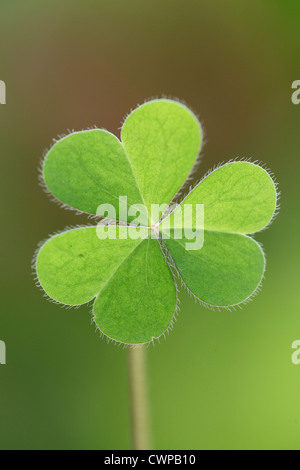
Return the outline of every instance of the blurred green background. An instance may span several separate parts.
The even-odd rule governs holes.
[[[1,213],[1,282],[0,337],[7,345],[7,365],[0,368],[0,449],[130,449],[126,351],[100,339],[92,325],[89,307],[67,310],[46,301],[34,284],[30,266],[34,251],[39,241],[68,225],[86,223],[86,218],[61,209],[51,201],[38,185],[37,170],[42,154],[54,137],[71,129],[79,130],[95,125],[119,134],[120,123],[129,110],[148,98],[165,95],[182,99],[200,116],[206,135],[200,174],[204,173],[216,163],[238,156],[261,160],[275,173],[282,193],[280,214],[269,230],[255,236],[264,245],[268,264],[263,289],[251,303],[234,312],[205,310],[181,291],[181,312],[172,332],[166,339],[148,348],[149,388],[151,400],[153,435],[156,449],[300,449],[300,367],[291,363],[291,343],[300,337],[299,254],[299,211],[300,107],[291,103],[291,83],[300,77],[300,1],[216,0],[152,0],[20,1],[0,1],[0,78],[7,84],[7,104],[0,107]]]

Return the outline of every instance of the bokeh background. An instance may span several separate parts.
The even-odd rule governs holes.
[[[126,351],[101,339],[92,325],[89,307],[67,310],[46,301],[34,284],[30,266],[37,243],[48,235],[67,226],[87,222],[86,218],[61,209],[49,200],[38,185],[37,170],[42,154],[54,138],[70,129],[78,130],[95,125],[119,134],[120,123],[128,111],[147,98],[165,95],[182,99],[200,116],[206,135],[200,174],[204,173],[216,163],[238,156],[261,160],[275,173],[281,189],[281,212],[269,230],[259,233],[256,238],[264,244],[268,264],[263,289],[251,303],[234,312],[212,312],[198,305],[181,290],[181,314],[171,334],[148,350],[149,389],[151,400],[153,435],[156,449],[300,449],[300,366],[291,364],[292,342],[300,338],[299,250],[300,107],[291,103],[291,83],[300,77],[300,1],[274,0],[196,0],[95,0],[75,1],[0,0],[0,78],[7,84],[7,104],[0,107],[1,213],[1,259],[0,338],[7,344],[7,365],[0,368],[0,449],[129,449],[130,444]]]

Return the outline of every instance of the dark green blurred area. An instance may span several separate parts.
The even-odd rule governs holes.
[[[292,342],[300,338],[299,255],[299,211],[300,107],[291,103],[291,83],[300,77],[300,1],[217,0],[151,1],[21,1],[0,1],[0,78],[7,84],[7,105],[0,107],[1,209],[2,218],[0,339],[7,345],[7,365],[0,368],[0,449],[125,449],[130,447],[126,351],[102,340],[91,325],[90,307],[68,310],[46,301],[34,284],[30,264],[38,242],[52,233],[70,225],[86,223],[86,218],[61,209],[49,200],[38,185],[37,170],[42,154],[54,137],[71,129],[78,130],[96,125],[118,134],[121,121],[128,111],[147,98],[165,95],[183,99],[200,117],[207,135],[200,172],[204,173],[216,163],[238,156],[261,160],[275,173],[282,193],[280,214],[269,230],[258,234],[255,238],[264,244],[268,264],[263,289],[255,299],[241,310],[213,312],[196,305],[182,289],[180,314],[171,335],[148,350],[150,391],[154,440],[157,449],[300,449],[300,366],[291,364]]]

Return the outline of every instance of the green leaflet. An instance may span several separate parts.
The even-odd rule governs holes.
[[[183,204],[204,204],[205,218],[205,230],[246,234],[257,232],[266,226],[270,221],[276,208],[276,191],[274,183],[269,174],[261,167],[252,163],[243,161],[227,163],[211,173],[193,189],[183,202]],[[171,227],[175,216],[177,208],[171,218]],[[193,225],[195,228],[195,219],[193,219]]]
[[[156,100],[147,103],[134,110],[127,118],[122,128],[121,136],[124,147],[130,159],[143,198],[149,212],[151,204],[168,204],[184,182],[190,171],[200,150],[202,139],[202,133],[200,125],[196,117],[184,106],[176,102],[168,100]],[[152,220],[152,224],[157,223],[159,219]]]
[[[127,237],[133,229],[124,227],[117,227],[117,239],[110,239],[100,240],[97,235],[95,226],[67,231],[50,239],[40,248],[36,264],[37,274],[41,285],[50,297],[59,302],[70,305],[78,305],[96,298],[94,309],[95,320],[101,331],[109,337],[121,342],[137,343],[146,342],[158,337],[166,330],[172,319],[176,305],[176,290],[171,273],[163,258],[160,247],[156,239],[150,239],[148,230],[143,230],[143,238],[133,240]]]
[[[59,302],[70,305],[76,305],[86,303],[95,297],[103,287],[105,283],[122,261],[134,250],[141,240],[123,239],[116,239],[100,240],[97,236],[95,227],[87,227],[68,231],[50,238],[40,249],[37,259],[37,275],[42,286],[49,296]],[[118,228],[118,232],[127,232],[127,228]]]
[[[270,221],[275,211],[277,198],[274,182],[264,169],[254,164],[242,161],[225,164],[211,173],[199,183],[172,214],[161,223],[161,234],[166,226],[177,227],[179,222],[184,220],[184,211],[189,204],[195,209],[196,204],[204,204],[204,227],[196,224],[196,210],[192,211],[191,227],[204,230],[204,244],[202,249],[195,251],[186,249],[186,243],[191,241],[184,238],[175,241],[172,230],[170,240],[165,239],[165,243],[183,280],[196,297],[209,304],[217,306],[229,306],[238,304],[249,298],[259,285],[263,276],[265,265],[264,257],[261,247],[252,239],[242,234],[252,233],[265,227]]]
[[[260,166],[247,162],[232,162],[222,166],[203,179],[174,211],[159,226],[160,237],[165,237],[169,226],[171,230],[170,237],[158,242],[149,228],[141,228],[142,238],[131,238],[134,228],[111,226],[104,230],[116,230],[116,237],[111,238],[106,232],[99,240],[97,227],[88,227],[68,231],[49,239],[39,251],[36,263],[37,275],[41,285],[52,299],[68,305],[79,305],[95,299],[93,313],[96,324],[103,333],[114,340],[130,344],[144,343],[160,336],[169,326],[176,308],[176,289],[172,275],[161,250],[160,243],[164,246],[166,258],[171,259],[189,290],[202,301],[213,306],[229,306],[238,304],[249,298],[260,284],[265,268],[265,259],[261,246],[245,234],[252,234],[268,225],[274,214],[277,202],[276,188],[270,175]],[[185,106],[170,100],[154,100],[137,108],[126,119],[121,132],[122,142],[105,130],[93,130],[74,133],[58,141],[47,154],[44,162],[43,173],[47,187],[60,201],[85,212],[99,215],[98,207],[103,204],[112,204],[114,213],[104,214],[111,219],[132,222],[141,210],[140,225],[147,226],[157,224],[160,217],[150,212],[152,204],[162,205],[170,202],[190,172],[201,145],[201,128],[195,116]],[[126,206],[145,204],[126,219],[125,205],[120,207],[119,196],[127,197]],[[194,246],[186,229],[195,229],[201,245]],[[197,205],[204,205],[204,224],[195,218]],[[191,221],[183,217],[187,208],[193,211]],[[178,230],[180,220],[184,222],[182,230]],[[179,231],[183,236],[177,240]]]
[[[157,239],[147,239],[142,242],[123,263],[110,281],[102,290],[96,300],[94,307],[95,320],[101,331],[110,337],[126,343],[144,343],[160,336],[170,325],[176,306],[176,290],[171,273],[163,257]]]
[[[72,207],[91,214],[96,214],[98,206],[102,204],[110,204],[115,207],[117,220],[124,220],[119,211],[119,196],[127,196],[128,205],[143,203],[130,163],[119,140],[112,134],[103,130],[95,129],[71,134],[60,140],[50,149],[45,158],[43,168],[43,173],[47,187],[59,200]],[[148,225],[147,214],[144,218],[144,225]]]
[[[227,306],[239,304],[251,295],[260,284],[265,268],[265,261],[261,247],[250,237],[234,234],[205,231],[204,245],[201,250],[187,251],[184,245],[187,241],[186,239],[178,240],[171,238],[165,242],[179,272],[187,286],[196,296],[204,302],[214,306]]]

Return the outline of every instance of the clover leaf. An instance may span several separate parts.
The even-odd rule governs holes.
[[[48,239],[39,250],[36,259],[36,273],[40,284],[51,299],[67,305],[81,305],[94,299],[93,314],[95,322],[102,333],[113,340],[129,344],[146,343],[162,335],[172,323],[177,307],[176,277],[177,273],[193,295],[208,306],[227,307],[239,304],[250,298],[260,285],[265,269],[265,258],[261,246],[249,235],[261,230],[269,224],[276,210],[277,196],[275,184],[268,172],[256,164],[245,161],[230,162],[214,170],[199,183],[179,205],[173,207],[170,202],[186,180],[200,151],[202,136],[201,127],[196,117],[186,106],[174,101],[164,99],[147,102],[129,114],[122,127],[121,140],[105,130],[97,129],[73,133],[56,142],[46,155],[43,166],[43,177],[48,190],[61,202],[83,212],[99,216],[98,209],[103,203],[113,208],[109,223],[100,237],[97,226],[88,226],[65,231]],[[184,210],[199,205],[204,206],[204,225],[199,226],[196,212],[192,210],[189,224],[195,237],[200,233],[203,241],[199,249],[186,249],[190,239],[184,231],[185,219],[182,215]],[[137,205],[139,211],[137,231],[137,212],[130,212],[130,207]],[[152,208],[155,203],[162,208],[153,214]],[[178,220],[184,221],[178,238]],[[110,230],[114,230],[114,237],[107,236]]]

